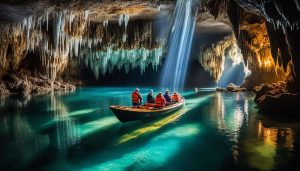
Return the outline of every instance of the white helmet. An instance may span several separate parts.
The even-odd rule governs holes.
[[[137,89],[134,91],[139,92],[139,88],[135,88]]]

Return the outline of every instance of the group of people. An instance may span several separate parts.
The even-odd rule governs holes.
[[[151,105],[156,108],[162,108],[168,105],[178,102],[180,102],[182,99],[181,95],[179,93],[175,92],[171,95],[169,90],[166,90],[164,96],[160,91],[154,99],[153,90],[150,90],[149,94],[147,96],[147,105]],[[141,104],[142,106],[143,99],[141,94],[140,93],[138,88],[136,88],[134,92],[132,94],[132,103],[134,107],[139,107]]]

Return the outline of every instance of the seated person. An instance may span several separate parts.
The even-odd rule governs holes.
[[[155,106],[158,108],[162,108],[166,105],[166,101],[163,96],[161,92],[157,94],[159,95],[156,96],[155,102]]]
[[[155,100],[153,94],[153,90],[150,90],[149,94],[147,96],[147,103],[155,103]]]
[[[169,94],[170,91],[168,90],[167,89],[164,95],[164,97],[166,101],[166,105],[170,105],[172,102],[172,100]]]
[[[141,94],[140,95],[139,90],[137,87],[136,89],[132,94],[132,105],[135,107],[139,107],[142,103],[142,99],[143,101]]]
[[[172,96],[172,101],[176,103],[181,101],[182,99],[181,95],[176,92],[174,92]]]

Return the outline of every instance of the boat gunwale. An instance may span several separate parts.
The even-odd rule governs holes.
[[[113,105],[109,107],[113,110],[124,111],[130,112],[143,113],[150,113],[163,112],[167,111],[180,107],[185,104],[185,100],[183,100],[178,103],[173,104],[164,108],[144,109],[146,108],[134,108],[130,106],[121,106]]]

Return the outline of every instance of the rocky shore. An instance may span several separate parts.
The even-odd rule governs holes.
[[[75,85],[62,81],[53,81],[47,78],[47,77],[40,74],[36,74],[35,76],[31,76],[30,72],[26,72],[22,72],[5,75],[0,82],[0,96],[3,96],[13,94],[21,94],[25,95],[33,93],[33,94],[37,94],[44,93],[52,91],[73,91],[76,89]]]
[[[299,109],[300,101],[300,94],[296,93],[292,93],[287,89],[287,85],[286,82],[282,81],[281,82],[270,84],[264,84],[258,87],[256,87],[257,90],[255,99],[254,99],[260,109],[260,110],[268,112],[276,113],[278,112],[291,113],[296,114]]]
[[[216,91],[221,92],[246,92],[249,91],[245,88],[238,86],[234,85],[236,84],[231,83],[225,88],[218,87],[217,86]]]
[[[221,92],[252,92],[256,93],[254,100],[257,104],[260,110],[264,112],[266,114],[270,114],[270,115],[279,113],[281,114],[285,113],[292,114],[296,114],[300,105],[300,94],[296,93],[292,93],[288,88],[286,81],[279,81],[279,82],[271,84],[264,84],[255,87],[251,90],[237,86],[231,83],[225,88],[216,88],[216,91]]]

